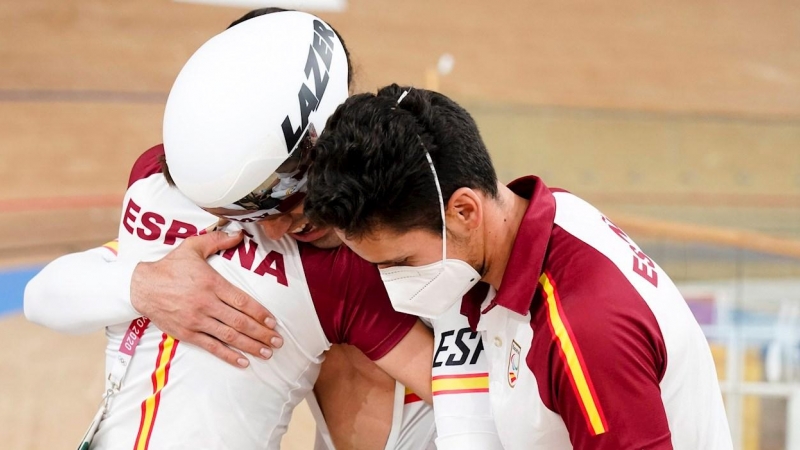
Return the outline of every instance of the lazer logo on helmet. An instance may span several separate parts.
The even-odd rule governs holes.
[[[308,125],[310,114],[318,108],[327,87],[334,48],[334,32],[322,22],[318,20],[313,20],[313,35],[304,72],[308,81],[301,85],[298,95],[301,122],[299,127],[295,128],[292,124],[288,114],[283,122],[282,127],[288,152],[292,152],[301,138]],[[314,92],[307,84],[313,71],[313,82]],[[320,68],[319,59],[324,63],[324,71]]]

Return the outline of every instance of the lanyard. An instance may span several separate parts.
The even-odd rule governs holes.
[[[120,391],[124,379],[137,346],[142,336],[150,323],[150,319],[143,317],[139,317],[131,322],[123,338],[114,362],[107,377],[110,385],[103,396],[103,400],[88,429],[84,435],[78,447],[79,450],[88,450],[94,436],[105,414],[109,409],[111,400],[114,395]]]
[[[105,395],[107,405],[109,398],[120,390],[122,382],[126,374],[132,358],[138,344],[150,322],[150,318],[140,317],[131,322],[123,338],[113,365],[109,373],[107,378],[110,383],[110,386]]]

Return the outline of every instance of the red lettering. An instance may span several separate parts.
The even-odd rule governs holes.
[[[141,217],[141,221],[144,228],[137,228],[137,234],[142,240],[152,241],[158,239],[161,235],[161,228],[157,225],[164,225],[165,221],[164,217],[158,214],[150,212],[145,212]]]
[[[650,283],[655,287],[658,287],[658,274],[655,269],[655,264],[650,258],[634,245],[626,233],[614,224],[606,217],[602,217],[603,221],[608,225],[611,230],[627,243],[634,254],[633,257],[633,271]]]
[[[254,273],[262,276],[267,273],[275,277],[278,282],[283,285],[288,287],[288,283],[285,272],[283,255],[273,250],[268,253],[264,259],[255,270]],[[273,269],[273,263],[275,267]]]
[[[257,243],[245,237],[236,247],[225,250],[222,254],[223,257],[231,261],[234,253],[238,253],[240,265],[247,270],[251,270],[254,262],[258,245]],[[246,245],[249,241],[251,245]]]
[[[624,231],[623,231],[609,220],[606,216],[602,217],[603,221],[606,222],[610,229],[621,238],[627,242],[630,242],[630,240]]]
[[[194,225],[177,220],[173,220],[169,229],[166,234],[164,242],[167,245],[174,245],[178,238],[183,239],[197,235],[197,229]]]
[[[655,287],[658,287],[658,274],[655,269],[655,263],[645,254],[641,250],[637,250],[634,252],[633,265],[633,271],[649,282]]]
[[[134,203],[131,197],[126,207],[125,212],[123,216],[123,225],[130,234],[134,233],[133,223],[136,219],[136,216],[132,213],[134,212],[138,213],[140,211],[140,207]]]

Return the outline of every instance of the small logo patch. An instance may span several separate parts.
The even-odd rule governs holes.
[[[509,359],[508,370],[508,382],[510,387],[515,387],[516,382],[519,376],[519,371],[521,356],[521,347],[517,342],[512,340],[512,342]]]

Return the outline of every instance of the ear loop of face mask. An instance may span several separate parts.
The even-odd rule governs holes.
[[[437,192],[441,218],[442,222],[442,256],[441,263],[443,266],[446,259],[446,234],[445,211],[443,196],[437,172],[434,165],[430,154],[425,147],[424,143],[418,134],[417,137],[421,146],[425,151],[425,155],[433,176]],[[399,105],[404,98],[409,94],[410,89],[403,92],[398,99],[396,104]]]

